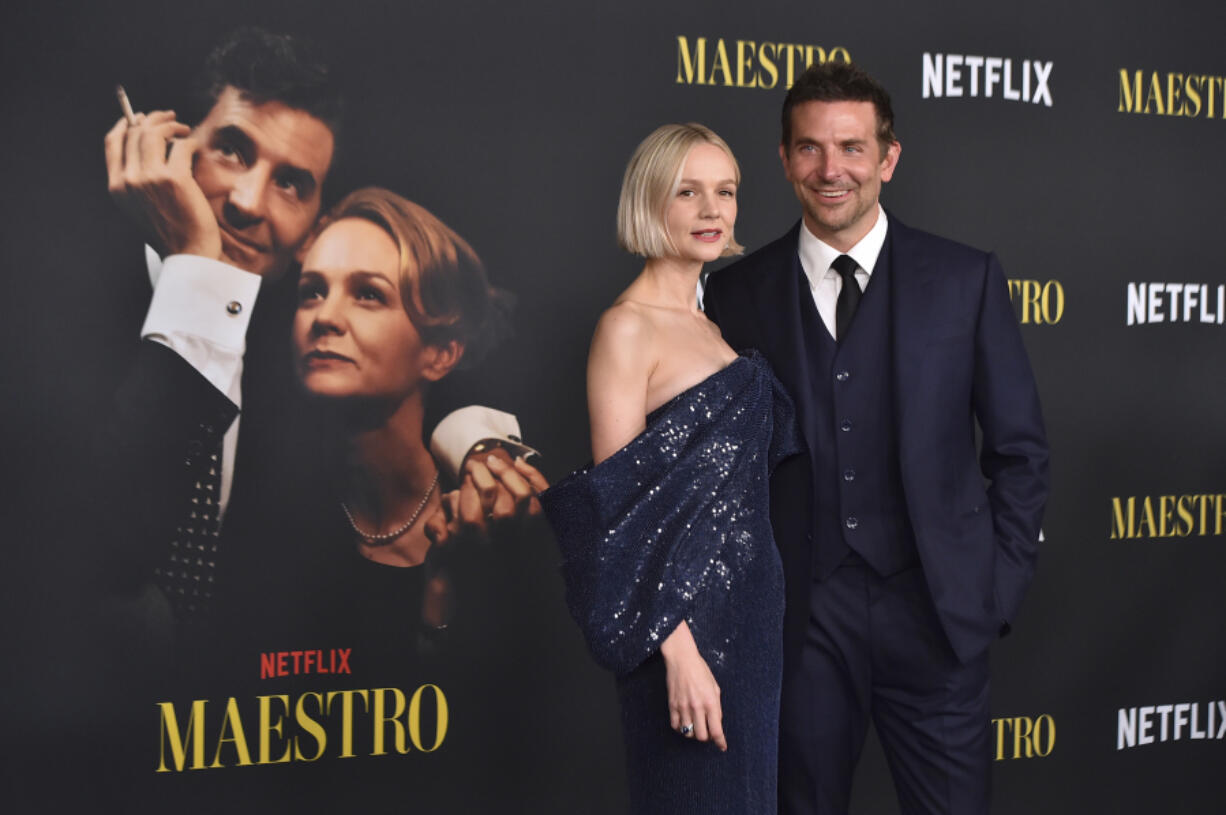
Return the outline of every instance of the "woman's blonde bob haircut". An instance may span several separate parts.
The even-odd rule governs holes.
[[[666,230],[665,212],[679,185],[684,163],[691,149],[698,144],[710,144],[724,150],[733,164],[736,184],[740,183],[739,165],[726,142],[710,129],[697,123],[663,125],[646,137],[637,147],[626,168],[618,206],[617,229],[619,245],[628,252],[648,258],[657,258],[676,254],[677,250]],[[743,254],[744,249],[730,232],[727,245],[720,256]]]
[[[466,241],[426,209],[388,190],[376,187],[366,187],[350,193],[327,213],[315,228],[316,237],[331,224],[346,218],[364,219],[382,228],[396,244],[399,256],[399,286],[402,305],[423,341],[428,345],[443,346],[455,340],[462,348],[462,368],[475,363],[502,337],[509,304],[508,295],[490,285],[481,260]]]

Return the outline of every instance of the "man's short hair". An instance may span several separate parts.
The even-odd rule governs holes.
[[[342,97],[334,77],[316,45],[305,38],[284,34],[274,34],[258,27],[247,26],[235,30],[221,41],[208,56],[199,83],[200,118],[207,114],[226,87],[234,87],[242,98],[254,104],[277,102],[309,114],[320,120],[332,131],[334,139],[338,137],[344,106]]]
[[[676,253],[676,248],[668,234],[665,222],[665,209],[678,188],[686,157],[694,146],[705,143],[719,147],[727,154],[733,165],[736,184],[740,183],[739,165],[726,142],[707,127],[696,123],[663,125],[645,138],[636,149],[628,164],[624,175],[617,213],[617,234],[619,245],[628,252],[648,258],[661,257]],[[730,231],[728,243],[721,256],[741,254],[744,250]]]
[[[883,86],[854,63],[830,61],[812,65],[801,74],[789,90],[784,101],[781,120],[781,145],[789,146],[792,133],[792,111],[798,105],[813,101],[826,102],[852,101],[872,103],[876,111],[877,135],[883,155],[891,144],[897,141],[894,130],[894,118],[890,96]]]

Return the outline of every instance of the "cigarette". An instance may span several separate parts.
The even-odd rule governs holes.
[[[133,110],[128,97],[122,85],[116,85],[116,95],[123,114],[129,126],[134,126],[136,123],[135,114]]]

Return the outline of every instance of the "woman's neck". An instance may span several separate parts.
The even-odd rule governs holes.
[[[638,278],[629,291],[632,299],[652,305],[685,310],[698,314],[696,291],[702,268],[702,262],[674,257],[649,258]]]
[[[350,434],[342,494],[351,511],[371,524],[372,531],[383,531],[384,526],[401,523],[409,517],[433,482],[436,466],[422,439],[424,407],[420,395],[414,395],[404,401],[380,423],[357,428]]]

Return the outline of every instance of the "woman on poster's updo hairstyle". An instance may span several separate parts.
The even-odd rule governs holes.
[[[696,293],[703,264],[742,251],[733,236],[740,174],[728,145],[707,127],[690,124],[659,127],[638,146],[625,172],[618,213],[618,236],[622,247],[647,259],[640,273],[598,321],[586,372],[593,464],[562,481],[541,497],[563,551],[568,603],[596,659],[617,674],[632,805],[635,813],[758,813],[774,811],[784,601],[782,568],[769,526],[768,481],[773,464],[797,450],[790,403],[763,358],[754,353],[738,357],[699,308]]]

